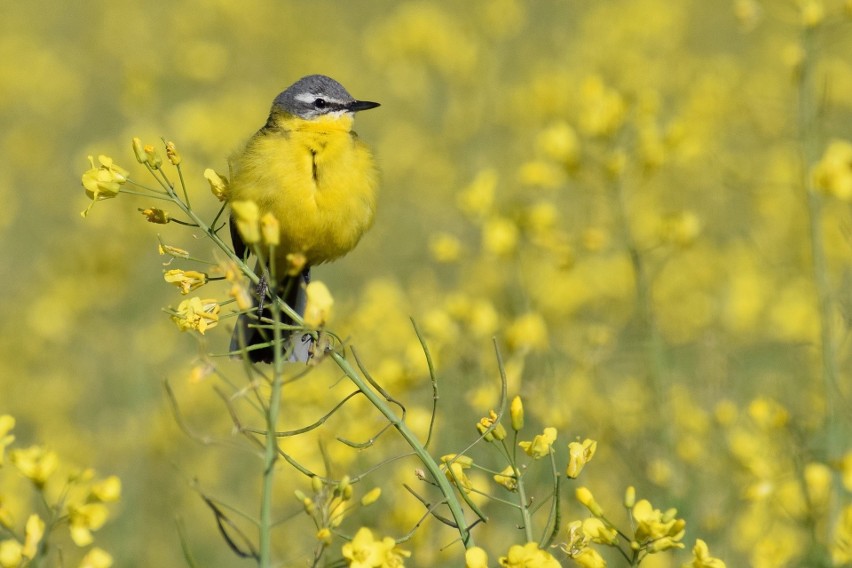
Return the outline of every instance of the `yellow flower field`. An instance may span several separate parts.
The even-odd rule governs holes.
[[[828,567],[852,564],[852,0],[545,0],[216,1],[52,3],[37,0],[0,9],[0,227],[6,278],[0,332],[0,567],[459,566]],[[228,159],[265,121],[275,96],[300,76],[329,74],[360,99],[379,101],[382,107],[357,116],[355,129],[376,155],[382,179],[375,224],[352,253],[314,269],[304,325],[317,339],[311,364],[251,367],[227,354],[237,311],[251,309],[252,274],[228,248]],[[282,219],[260,216],[253,201],[233,205],[247,243],[273,251]],[[298,254],[286,260],[295,275],[307,261]]]

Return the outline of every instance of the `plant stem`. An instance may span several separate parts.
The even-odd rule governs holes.
[[[283,377],[284,359],[281,323],[281,310],[278,302],[271,302],[271,310],[274,323],[273,330],[274,347],[273,372],[269,405],[266,411],[266,438],[259,532],[260,550],[260,568],[271,568],[271,533],[273,524],[272,515],[273,488],[275,465],[279,455],[277,432],[277,421],[280,408]],[[275,261],[269,261],[269,276],[272,282],[276,282]],[[270,250],[270,258],[274,260],[274,250]]]
[[[637,310],[638,309],[642,335],[641,340],[645,349],[647,358],[647,378],[659,415],[663,416],[664,386],[663,382],[664,374],[664,361],[662,339],[657,328],[653,311],[653,301],[651,288],[645,263],[630,226],[630,220],[627,211],[627,197],[625,193],[624,182],[619,178],[613,182],[613,190],[617,220],[633,269],[635,281]]]
[[[532,522],[527,499],[525,492],[525,488],[521,474],[517,467],[513,466],[514,474],[516,478],[519,502],[522,518],[526,542],[533,542],[532,526]]]
[[[465,548],[471,548],[474,544],[474,539],[468,528],[468,524],[464,517],[464,513],[456,496],[453,487],[438,465],[416,436],[399,417],[395,414],[381,397],[373,390],[366,383],[343,356],[338,353],[334,352],[330,355],[337,365],[368,399],[396,429],[416,454],[424,466],[428,471],[444,496],[452,517],[459,532]]]
[[[828,268],[824,244],[823,207],[823,197],[814,186],[809,171],[818,158],[820,144],[815,103],[813,29],[805,28],[801,42],[804,55],[799,76],[798,93],[798,112],[802,185],[806,192],[809,217],[809,230],[813,277],[816,289],[820,323],[820,345],[824,395],[826,406],[824,459],[830,459],[833,454],[835,440],[837,384],[837,373],[833,319],[834,319],[832,293],[828,275]]]

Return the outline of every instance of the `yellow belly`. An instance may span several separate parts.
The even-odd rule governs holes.
[[[373,222],[377,184],[377,171],[371,154],[365,145],[348,129],[323,129],[314,127],[292,130],[279,130],[256,134],[247,144],[243,152],[232,158],[232,179],[230,189],[232,200],[254,200],[262,213],[272,212],[278,220],[281,228],[281,244],[277,255],[279,267],[288,253],[303,253],[310,266],[335,259],[350,251]]]

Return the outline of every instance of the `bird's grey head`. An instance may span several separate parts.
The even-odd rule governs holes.
[[[324,75],[309,75],[299,80],[277,96],[273,104],[273,111],[278,110],[305,119],[310,119],[323,115],[335,113],[339,114],[347,112],[352,113],[377,107],[379,103],[355,100],[340,83]]]

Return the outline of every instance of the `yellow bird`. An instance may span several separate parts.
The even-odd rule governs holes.
[[[273,259],[276,274],[284,275],[288,267],[287,255],[302,254],[306,260],[304,270],[296,277],[284,277],[275,291],[298,313],[303,314],[306,300],[305,288],[310,279],[310,267],[341,257],[353,249],[372,224],[375,212],[378,174],[371,152],[352,129],[355,112],[377,107],[380,103],[356,100],[336,81],[324,75],[311,75],[298,80],[275,98],[266,124],[231,159],[230,201],[249,200],[257,203],[260,214],[272,213],[280,224],[280,244]],[[270,343],[272,333],[250,325],[266,313],[240,316],[231,341],[232,353],[245,346],[252,361],[271,362],[274,353]],[[309,357],[310,336],[290,338],[284,348],[291,360],[304,361]],[[235,251],[243,258],[246,254],[246,245],[241,240],[232,215],[231,233]],[[258,311],[262,311],[264,291],[262,285],[258,292],[260,299]]]

